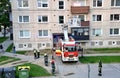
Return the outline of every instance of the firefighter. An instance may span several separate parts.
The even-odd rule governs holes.
[[[37,58],[40,58],[40,51],[41,50],[37,51]]]
[[[55,60],[53,58],[51,62],[52,70],[52,74],[55,74]]]
[[[34,59],[37,59],[37,50],[35,49],[33,49],[34,55]]]
[[[3,47],[2,43],[1,45],[0,43],[0,48],[2,52],[4,52]]]
[[[45,66],[48,66],[48,56],[46,52],[44,55],[44,60]]]
[[[103,61],[99,60],[98,71],[98,75],[101,76],[102,76],[102,62]]]

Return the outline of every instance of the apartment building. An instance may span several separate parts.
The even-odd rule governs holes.
[[[33,48],[40,49],[49,49],[56,45],[58,41],[59,38],[63,38],[63,35],[62,26],[66,25],[68,26],[68,30],[69,36],[73,36],[76,41],[81,47],[85,48],[89,48],[108,47],[120,47],[120,0],[11,0],[12,6],[13,29],[14,37],[14,46],[15,44],[17,50],[33,50]]]

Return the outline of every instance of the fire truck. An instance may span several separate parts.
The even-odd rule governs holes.
[[[78,60],[78,52],[77,45],[75,41],[72,36],[69,36],[68,38],[68,31],[67,33],[68,27],[66,26],[64,27],[62,28],[64,29],[62,29],[64,33],[64,40],[60,38],[58,39],[58,43],[59,49],[56,50],[56,56],[61,56],[62,63],[63,62],[67,62],[72,61],[77,62]]]

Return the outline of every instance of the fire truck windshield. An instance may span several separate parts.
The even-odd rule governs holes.
[[[72,52],[76,51],[76,47],[74,46],[65,46],[65,48],[68,52]]]

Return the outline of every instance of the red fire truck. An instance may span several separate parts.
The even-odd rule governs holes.
[[[77,62],[78,60],[78,54],[77,45],[75,41],[72,37],[73,36],[68,37],[67,27],[65,27],[63,28],[64,34],[64,41],[63,39],[59,39],[58,42],[59,49],[57,50],[56,51],[56,56],[61,56],[61,60],[64,62],[74,61]]]

